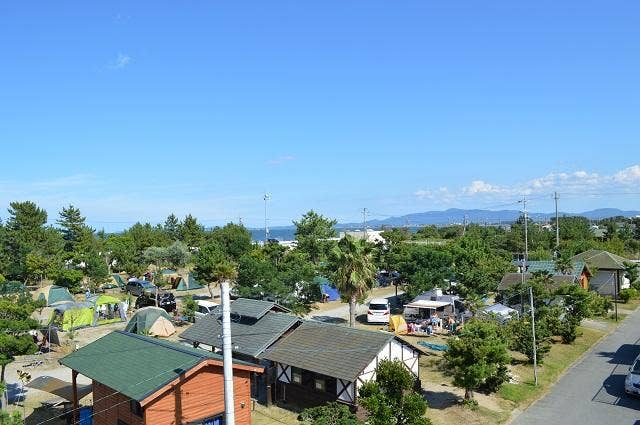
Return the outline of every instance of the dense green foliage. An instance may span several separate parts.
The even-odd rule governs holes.
[[[318,264],[326,259],[334,243],[326,239],[335,237],[335,231],[333,227],[338,221],[329,219],[311,210],[303,215],[300,221],[293,222],[296,227],[295,235],[297,242],[297,247],[308,255],[312,262]]]
[[[473,320],[464,326],[459,336],[449,341],[449,348],[445,355],[446,362],[453,375],[455,385],[465,389],[465,400],[473,399],[473,391],[489,387],[495,391],[501,384],[507,380],[506,371],[506,365],[510,360],[505,339],[502,335],[502,330],[498,324],[492,321]]]
[[[364,383],[359,390],[359,403],[368,413],[367,423],[371,425],[428,425],[432,423],[424,416],[428,406],[426,401],[420,393],[415,391],[416,379],[406,367],[399,361],[382,360],[375,369],[376,376],[374,380]]]
[[[331,402],[324,405],[312,408],[305,409],[300,416],[301,423],[308,425],[362,425],[355,414],[351,412],[348,406],[344,404],[336,402]]]
[[[37,348],[29,331],[38,327],[38,323],[30,317],[30,316],[38,305],[32,301],[29,294],[17,293],[12,293],[0,295],[0,382],[3,383],[5,378],[5,367],[14,360],[15,356],[35,353]]]

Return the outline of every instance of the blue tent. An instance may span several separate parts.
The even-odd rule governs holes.
[[[340,294],[338,290],[335,286],[331,284],[327,278],[321,277],[317,277],[313,280],[320,285],[320,289],[322,294],[326,294],[328,296],[327,300],[331,301],[340,300]]]

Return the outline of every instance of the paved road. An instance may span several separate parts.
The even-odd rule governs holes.
[[[627,397],[624,392],[624,381],[630,365],[640,351],[640,309],[633,313],[618,327],[616,331],[604,339],[578,363],[564,375],[547,396],[537,402],[514,420],[511,425],[550,424],[577,425],[640,425],[640,400]]]

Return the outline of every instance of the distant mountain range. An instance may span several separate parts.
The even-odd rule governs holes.
[[[368,227],[377,228],[384,226],[405,226],[444,225],[456,223],[463,223],[465,216],[468,223],[488,223],[495,224],[501,222],[506,223],[516,221],[521,214],[520,210],[498,210],[464,209],[451,208],[446,210],[423,212],[391,217],[380,220],[376,219],[367,221]],[[614,208],[601,208],[588,211],[576,213],[559,212],[559,216],[583,216],[591,220],[599,220],[605,218],[620,216],[627,217],[640,216],[640,211],[631,210],[627,211]],[[556,213],[529,212],[529,216],[536,221],[545,221],[554,217]],[[357,223],[338,223],[335,228],[362,228],[362,222]],[[290,224],[289,226],[273,226],[271,230],[285,230],[295,228]]]
[[[452,208],[442,211],[431,211],[419,213],[414,213],[395,217],[391,217],[381,220],[372,220],[367,222],[368,226],[375,228],[383,226],[402,226],[445,225],[453,223],[462,223],[466,218],[467,222],[476,223],[486,223],[512,222],[518,219],[521,214],[520,210],[492,210],[470,209],[458,209]],[[614,208],[603,208],[577,213],[558,212],[560,216],[583,216],[591,220],[597,220],[605,218],[620,216],[629,217],[640,215],[640,211],[625,211]],[[551,213],[529,212],[529,216],[536,221],[543,221],[548,220],[555,216],[555,213]],[[336,227],[362,227],[362,223],[349,223],[347,224],[340,224]]]
[[[443,225],[464,223],[465,215],[468,223],[508,224],[516,220],[522,213],[518,210],[492,210],[470,209],[457,209],[453,208],[441,211],[431,211],[419,213],[414,213],[395,217],[391,217],[381,220],[372,220],[367,222],[368,227],[376,229],[386,226],[388,227],[409,226],[413,228],[426,225]],[[597,220],[605,218],[621,216],[626,217],[640,216],[640,211],[625,211],[614,208],[603,208],[577,213],[558,212],[560,216],[584,216],[591,220]],[[270,227],[270,237],[280,240],[289,240],[294,239],[295,225],[277,226]],[[554,217],[556,213],[549,213],[529,212],[529,216],[535,221],[546,221]],[[339,223],[335,226],[338,231],[346,229],[361,229],[363,223]],[[250,228],[253,240],[264,240],[264,228]]]

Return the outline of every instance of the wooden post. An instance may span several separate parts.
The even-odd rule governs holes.
[[[272,389],[271,384],[272,378],[271,371],[272,367],[271,366],[267,368],[266,369],[266,399],[267,407],[271,407],[272,405]]]
[[[78,399],[77,384],[77,378],[78,372],[72,369],[72,424],[77,425],[79,422],[79,413],[78,409],[79,407]]]

